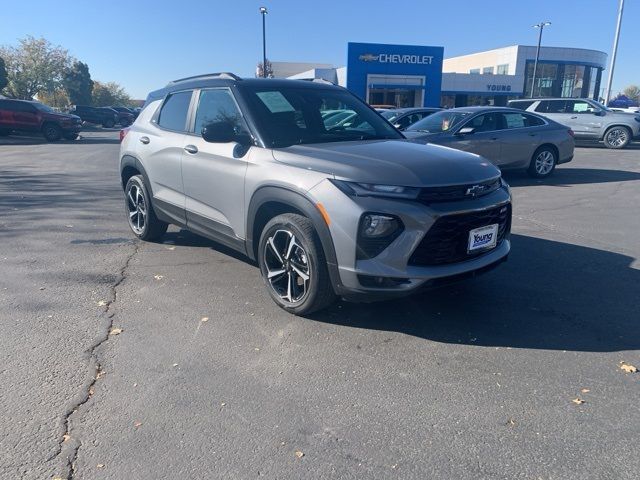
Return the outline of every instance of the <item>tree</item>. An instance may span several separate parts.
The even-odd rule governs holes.
[[[39,92],[52,92],[61,87],[64,73],[69,67],[71,60],[68,51],[59,46],[53,45],[44,38],[35,38],[30,35],[20,40],[18,47],[0,47],[0,57],[3,57],[6,63],[8,84],[6,88],[9,95],[21,99],[31,99]]]
[[[129,96],[120,85],[114,82],[109,82],[105,83],[94,80],[93,84],[92,101],[92,105],[99,107],[102,106],[106,106],[119,105],[126,106],[131,104],[131,99]]]
[[[274,74],[273,73],[273,68],[271,63],[267,58],[266,61],[266,76],[269,78],[273,78]],[[257,65],[256,72],[256,77],[263,77],[263,71],[264,73],[263,66],[263,62],[259,62]]]
[[[6,66],[4,60],[1,56],[0,59],[0,94],[5,87],[6,87],[8,83]]]
[[[92,101],[92,95],[94,84],[91,78],[87,64],[76,60],[71,67],[65,72],[63,80],[63,86],[66,91],[71,104],[82,105],[89,105]]]
[[[640,87],[636,85],[630,85],[623,90],[624,95],[633,100],[637,102],[640,102]]]
[[[42,91],[37,94],[37,100],[45,104],[53,107],[62,108],[69,106],[71,102],[70,101],[66,91],[63,89],[57,89],[51,92],[46,92]]]

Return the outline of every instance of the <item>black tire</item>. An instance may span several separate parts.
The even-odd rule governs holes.
[[[555,169],[558,159],[558,153],[552,146],[544,145],[536,150],[533,155],[528,169],[527,170],[529,175],[535,178],[545,178],[550,176]]]
[[[106,128],[113,128],[115,125],[115,121],[111,119],[106,119],[102,124],[103,127]]]
[[[48,123],[43,125],[42,129],[42,133],[45,139],[49,142],[54,142],[59,140],[62,136],[62,129],[57,125],[52,123]]]
[[[158,239],[167,231],[168,224],[158,219],[155,214],[148,191],[143,178],[141,175],[134,175],[128,181],[125,187],[125,210],[130,228],[135,235],[142,240],[151,241]]]
[[[79,134],[75,133],[67,133],[63,135],[66,140],[76,140],[79,138]]]
[[[604,144],[607,148],[614,149],[621,149],[626,147],[630,142],[632,137],[632,133],[627,127],[621,126],[613,126],[608,129],[605,133],[603,139]]]
[[[262,231],[258,248],[258,261],[263,279],[270,295],[277,305],[287,311],[296,315],[307,315],[327,307],[337,299],[332,287],[321,242],[312,222],[302,215],[287,213],[275,217],[268,222]],[[305,281],[302,274],[309,278]],[[288,243],[293,241],[293,247]],[[277,274],[281,269],[283,273]]]

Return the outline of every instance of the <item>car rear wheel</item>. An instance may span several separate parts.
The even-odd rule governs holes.
[[[535,178],[544,178],[550,176],[553,172],[557,163],[557,153],[551,146],[542,146],[536,150],[532,157],[532,159],[528,171],[529,175]]]
[[[106,119],[102,124],[104,128],[112,128],[116,125],[115,124],[114,120],[110,119]]]
[[[631,140],[631,133],[628,128],[621,126],[615,126],[610,128],[605,132],[603,140],[606,147],[613,149],[619,149],[624,148],[628,145]]]
[[[125,187],[125,208],[128,218],[129,225],[133,233],[142,240],[151,241],[159,238],[167,231],[168,224],[158,219],[155,214],[151,203],[149,194],[141,175],[135,175],[130,178]]]
[[[62,132],[61,128],[57,125],[53,124],[45,124],[42,129],[42,133],[45,139],[50,142],[54,142],[59,140],[62,136]]]
[[[331,285],[324,252],[319,238],[311,221],[302,215],[288,213],[277,216],[268,222],[261,235],[258,251],[258,260],[262,276],[270,295],[277,305],[289,312],[298,315],[306,315],[325,308],[335,301],[336,296]]]

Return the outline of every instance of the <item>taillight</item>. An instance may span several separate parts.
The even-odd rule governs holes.
[[[573,130],[572,129],[568,129],[568,134],[572,137],[576,136],[575,135]]]
[[[129,132],[129,128],[124,128],[120,130],[119,135],[119,141],[122,142],[128,133]]]

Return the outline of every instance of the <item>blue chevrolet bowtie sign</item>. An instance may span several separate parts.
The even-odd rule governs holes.
[[[367,95],[367,87],[374,87],[369,79],[384,76],[384,83],[375,85],[376,88],[384,88],[385,83],[390,87],[397,88],[405,83],[405,79],[411,78],[414,82],[412,86],[407,85],[408,88],[419,88],[424,89],[423,106],[440,106],[443,55],[444,51],[443,47],[357,43],[348,43],[347,77],[347,88],[366,101]],[[415,83],[416,79],[421,83],[419,87]]]

